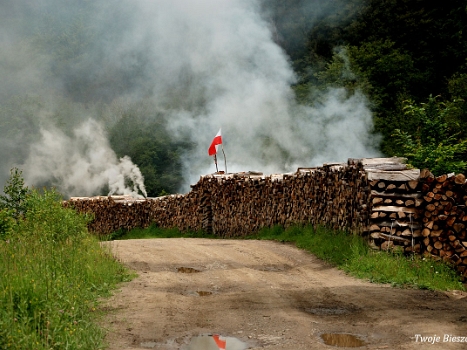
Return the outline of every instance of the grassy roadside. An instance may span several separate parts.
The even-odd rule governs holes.
[[[340,231],[334,231],[321,226],[315,229],[311,226],[300,227],[296,226],[285,229],[278,227],[262,229],[257,235],[253,235],[248,238],[285,241],[295,243],[297,247],[304,249],[355,277],[365,279],[375,283],[388,283],[398,287],[438,290],[465,290],[460,278],[452,268],[443,262],[417,256],[411,256],[407,257],[402,254],[396,253],[372,250],[360,236],[353,235]]]
[[[365,279],[375,283],[387,283],[398,287],[437,290],[466,290],[460,281],[459,277],[453,269],[444,263],[417,256],[408,257],[396,253],[371,250],[362,237],[351,235],[345,232],[338,232],[322,227],[314,228],[310,226],[295,226],[285,229],[277,226],[272,228],[265,228],[245,239],[252,239],[273,240],[294,243],[298,248],[305,249],[319,258],[341,269],[355,277]],[[194,237],[218,238],[217,237],[196,233],[183,234],[177,229],[163,229],[152,226],[146,229],[135,229],[128,232],[120,231],[111,238],[118,239]]]
[[[114,259],[110,252],[102,249],[97,239],[87,233],[87,218],[73,211],[62,207],[59,196],[54,191],[41,193],[32,190],[21,198],[22,208],[5,205],[0,209],[0,349],[36,349],[105,349],[104,338],[105,333],[97,324],[101,314],[98,308],[98,299],[108,296],[117,283],[130,279],[131,275],[123,266]]]

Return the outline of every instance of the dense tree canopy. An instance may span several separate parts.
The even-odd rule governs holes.
[[[387,156],[400,155],[404,152],[391,136],[396,129],[415,134],[419,121],[406,115],[403,110],[404,101],[410,100],[415,104],[425,103],[430,95],[439,97],[443,102],[455,104],[456,108],[450,108],[451,135],[456,134],[459,140],[467,137],[465,129],[461,126],[466,117],[466,107],[465,102],[467,87],[466,73],[467,45],[467,5],[465,1],[457,0],[441,3],[418,0],[364,0],[362,1],[347,1],[340,11],[345,13],[337,21],[334,14],[321,18],[309,32],[303,46],[307,51],[301,57],[296,49],[290,51],[301,79],[295,89],[301,98],[321,84],[328,84],[334,79],[333,84],[360,88],[367,93],[373,103],[375,131],[383,134],[381,149]],[[336,47],[345,47],[347,63],[354,75],[351,79],[339,75],[336,70],[347,69],[342,58],[342,50],[336,51]],[[288,45],[283,45],[284,49],[289,50]]]

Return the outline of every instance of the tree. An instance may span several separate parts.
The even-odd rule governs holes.
[[[28,187],[24,186],[24,180],[22,177],[22,171],[17,168],[13,168],[10,172],[10,177],[5,186],[4,187],[4,195],[0,195],[0,209],[5,209],[11,212],[13,217],[17,219],[25,213],[27,204],[27,198],[29,191]]]
[[[412,135],[397,128],[393,135],[396,141],[400,146],[403,151],[403,156],[407,157],[410,164],[415,167],[420,168],[429,168],[433,174],[438,175],[454,172],[455,173],[461,173],[465,171],[467,167],[467,162],[462,160],[462,156],[467,150],[467,140],[463,139],[459,139],[459,133],[452,133],[453,128],[447,122],[451,109],[449,104],[438,101],[438,98],[430,96],[427,103],[422,103],[418,106],[411,100],[405,101],[403,108],[405,117],[420,121],[420,126],[416,133]]]

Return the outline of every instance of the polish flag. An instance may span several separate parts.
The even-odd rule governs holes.
[[[217,346],[218,346],[219,350],[225,350],[226,348],[226,340],[221,340],[219,335],[214,335],[212,336],[214,340],[215,341]],[[220,132],[219,133],[220,135]]]
[[[218,145],[222,144],[222,143],[221,128],[214,138],[208,150],[209,157],[210,156],[212,156],[216,154],[217,152]]]

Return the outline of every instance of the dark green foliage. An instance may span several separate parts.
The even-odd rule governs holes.
[[[144,177],[146,189],[149,197],[156,197],[164,193],[176,193],[180,186],[182,181],[182,171],[181,156],[182,152],[188,148],[189,144],[180,142],[173,141],[166,131],[164,115],[160,114],[156,114],[147,108],[135,108],[129,110],[121,116],[120,120],[110,129],[109,133],[111,146],[119,157],[126,155],[130,156],[133,162],[138,165]]]
[[[0,195],[0,209],[6,210],[11,214],[14,219],[18,219],[21,216],[25,214],[28,205],[27,198],[29,193],[29,189],[24,185],[24,180],[22,177],[22,171],[14,167],[10,172],[10,177],[5,186],[4,185],[3,195]]]
[[[308,34],[307,41],[302,44],[307,48],[307,53],[300,58],[294,58],[300,79],[295,90],[300,101],[306,101],[313,89],[330,86],[343,86],[351,90],[357,88],[363,90],[370,98],[374,115],[375,130],[383,135],[381,150],[388,156],[399,155],[402,150],[392,137],[395,128],[410,134],[416,134],[418,127],[418,121],[408,116],[403,109],[403,100],[413,100],[415,104],[422,102],[430,95],[441,95],[441,100],[450,105],[449,119],[458,121],[460,127],[467,119],[466,91],[467,23],[467,11],[465,1],[455,0],[446,3],[428,2],[421,0],[366,0],[362,1],[349,1],[337,10],[328,12],[318,20]],[[442,136],[460,135],[465,138],[466,128],[451,126],[448,133]],[[342,54],[336,54],[335,47],[345,47],[345,71]],[[354,77],[350,79],[341,73],[346,71],[354,73]],[[282,46],[288,51],[288,45]]]
[[[453,132],[448,123],[451,108],[450,104],[446,104],[438,101],[435,97],[430,97],[428,102],[416,105],[411,101],[406,101],[404,105],[404,113],[407,118],[411,120],[417,120],[419,123],[419,127],[413,135],[406,132],[396,129],[394,134],[395,142],[398,143],[404,152],[402,155],[408,158],[409,163],[415,167],[420,168],[428,168],[436,175],[451,173],[461,173],[465,171],[467,167],[467,162],[462,159],[462,155],[467,151],[467,140],[459,139],[457,134]]]

